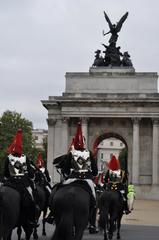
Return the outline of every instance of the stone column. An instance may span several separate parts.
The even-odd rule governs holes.
[[[83,135],[85,138],[85,145],[87,149],[88,147],[88,122],[89,118],[82,118],[82,129]]]
[[[64,154],[65,154],[63,150],[63,144],[65,139],[63,139],[63,134],[62,136],[63,128],[63,122],[61,117],[59,117],[56,122],[55,129],[54,146],[54,160],[57,156],[58,157]],[[60,177],[61,177],[59,173],[57,171],[55,167],[53,168],[54,172],[53,181],[55,183],[60,182]]]
[[[47,119],[48,127],[48,140],[47,155],[47,168],[52,179],[53,181],[54,177],[53,163],[54,155],[54,145],[55,133],[55,129],[56,119]]]
[[[70,142],[69,144],[68,141],[68,128],[69,118],[65,118],[67,117],[63,118],[62,119],[62,132],[61,145],[61,149],[63,154],[66,154],[68,150]]]
[[[159,149],[158,151],[159,147],[159,119],[152,119],[153,125],[153,140],[152,145],[153,143],[152,148],[152,184],[159,184],[159,172],[158,174],[159,167]]]
[[[139,183],[139,157],[140,153],[139,148],[140,150],[139,141],[139,120],[141,119],[135,118],[132,119],[133,123],[133,138],[132,155],[132,180],[133,184],[134,184],[138,185]]]

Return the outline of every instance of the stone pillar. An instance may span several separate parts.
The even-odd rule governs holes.
[[[88,122],[89,118],[82,118],[82,131],[83,135],[85,138],[85,145],[87,149],[88,147]]]
[[[69,118],[62,118],[62,131],[61,146],[62,154],[66,154],[68,152],[69,144],[71,143],[68,143],[68,126]]]
[[[54,145],[55,133],[55,129],[56,119],[47,119],[48,127],[48,140],[47,155],[47,168],[51,177],[52,177],[52,181],[54,178],[53,162],[54,156]]]
[[[63,129],[63,122],[62,118],[58,118],[56,122],[55,129],[54,146],[54,160],[57,156],[58,157],[66,153],[63,150],[63,144],[65,140],[64,138],[63,140],[63,133],[62,135]],[[61,177],[59,173],[57,171],[55,167],[53,169],[54,172],[53,177],[53,182],[55,183],[60,182],[60,177]]]
[[[152,119],[153,125],[153,140],[152,145],[153,143],[152,150],[152,184],[157,185],[155,184],[159,184],[159,172],[158,174],[159,166],[159,149],[158,151],[159,147],[159,119]]]
[[[139,183],[139,159],[140,153],[139,148],[140,150],[139,141],[139,120],[141,119],[135,118],[132,119],[133,123],[133,138],[132,155],[132,180],[133,184],[134,184],[138,185]]]

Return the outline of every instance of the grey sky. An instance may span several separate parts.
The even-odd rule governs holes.
[[[94,60],[94,50],[99,49],[104,50],[102,43],[108,44],[110,35],[102,37],[102,31],[108,31],[109,29],[104,17],[103,10],[107,13],[113,23],[116,23],[127,10],[129,15],[124,24],[119,35],[118,44],[121,48],[121,52],[128,51],[134,66],[137,72],[158,72],[159,68],[159,26],[158,22],[159,14],[159,0],[148,0],[87,0],[0,0],[0,80],[1,84],[0,89],[0,114],[7,110],[14,110],[22,114],[22,116],[33,122],[34,128],[47,128],[46,120],[47,116],[47,111],[42,105],[40,100],[47,100],[48,96],[61,95],[65,88],[65,72],[73,72],[88,71]]]

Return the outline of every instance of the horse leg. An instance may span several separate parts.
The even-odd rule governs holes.
[[[107,228],[105,228],[104,231],[104,240],[108,240]]]
[[[79,227],[77,228],[76,226],[75,231],[75,235],[74,240],[81,240],[82,239],[85,228],[81,227]]]
[[[37,228],[35,228],[37,227],[33,228],[33,237],[34,239],[38,239]]]
[[[18,226],[17,229],[18,240],[21,240],[22,229],[21,226]]]
[[[4,237],[1,239],[6,240],[11,240],[12,232],[12,230],[7,237]]]
[[[26,240],[30,240],[31,235],[33,231],[33,228],[28,224],[24,225],[23,224],[23,228],[25,233],[25,238]]]
[[[121,225],[122,213],[117,220],[117,239],[118,239],[122,238],[120,236],[120,231]]]
[[[45,209],[44,209],[43,213],[42,226],[42,235],[45,236],[46,236],[46,231],[45,227],[46,221],[44,220],[46,216],[47,212],[47,208]]]
[[[114,224],[114,220],[111,216],[110,218],[109,222],[110,220],[109,231],[109,239],[111,240],[113,238]]]

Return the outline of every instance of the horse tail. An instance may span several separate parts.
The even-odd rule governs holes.
[[[73,203],[73,194],[69,195],[67,200],[66,201],[65,209],[61,217],[56,225],[55,231],[53,236],[52,239],[53,240],[73,240],[73,226],[74,212],[73,205],[69,203]]]
[[[73,215],[72,217],[70,213],[69,215],[66,216],[66,215],[61,218],[59,223],[56,226],[54,234],[51,240],[73,240]]]
[[[106,226],[108,221],[108,208],[104,208],[104,207],[100,209],[99,224],[99,228],[101,229],[105,229]]]
[[[99,214],[100,212],[99,217],[99,228],[101,229],[105,229],[107,225],[108,221],[109,207],[107,200],[106,198],[105,200],[105,195],[102,195],[100,199],[99,208]]]

